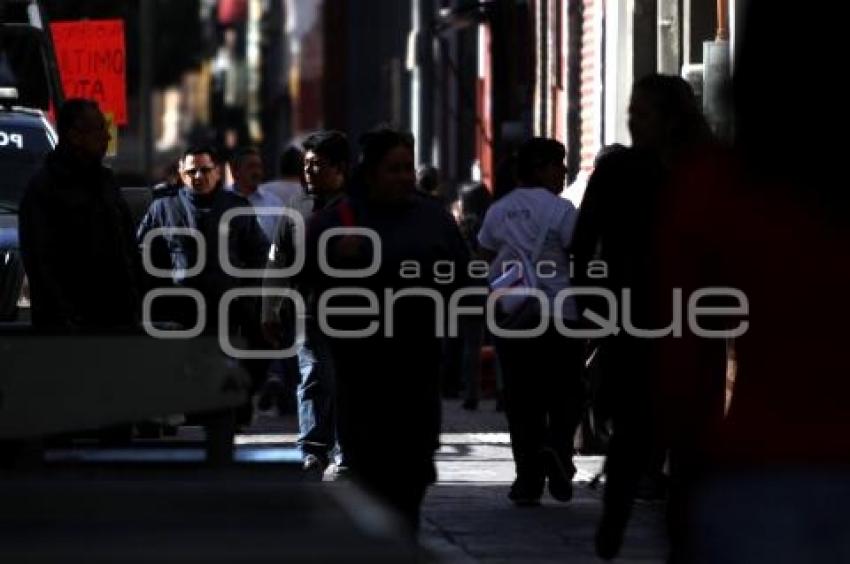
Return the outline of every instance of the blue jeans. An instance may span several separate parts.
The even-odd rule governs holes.
[[[328,344],[314,320],[307,318],[304,341],[298,345],[298,363],[301,380],[297,388],[299,435],[297,442],[304,456],[311,454],[319,457],[327,462],[336,443],[336,422],[334,400],[334,363]]]

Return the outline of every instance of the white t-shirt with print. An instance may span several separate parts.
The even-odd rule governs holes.
[[[540,268],[542,276],[538,276],[539,287],[548,297],[553,308],[555,296],[561,291],[570,287],[570,258],[567,253],[577,216],[577,210],[573,204],[544,188],[530,188],[518,187],[491,206],[486,214],[478,239],[482,247],[497,254],[490,268],[494,273],[503,271],[501,266],[513,257],[515,252],[522,252],[529,261],[535,251],[536,243],[541,229],[546,229],[546,237],[538,262],[548,263]],[[552,314],[567,320],[577,320],[576,301],[571,297],[564,301],[563,310]],[[550,225],[544,225],[548,220]],[[547,265],[553,264],[554,268]]]

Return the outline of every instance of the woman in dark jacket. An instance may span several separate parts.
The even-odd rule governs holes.
[[[435,292],[447,301],[449,292],[464,284],[469,257],[455,223],[437,202],[416,193],[412,136],[383,127],[362,137],[362,153],[349,196],[334,208],[318,213],[308,226],[305,274],[320,291],[353,289],[369,295],[374,307],[370,313],[333,317],[320,300],[319,315],[327,318],[327,329],[358,331],[358,336],[327,333],[335,363],[339,442],[353,478],[402,514],[413,531],[418,527],[419,508],[427,486],[436,479],[433,458],[439,443],[440,417],[439,370],[441,348],[437,323],[443,308],[434,297]],[[333,227],[358,227],[378,236],[370,242],[366,237],[348,234],[331,239],[325,250],[319,249],[319,236]],[[330,276],[320,270],[317,253],[324,252],[330,267],[362,270],[377,265],[366,277]],[[324,305],[334,307],[371,305],[364,298],[347,295],[332,299]],[[415,291],[417,295],[388,300],[387,292]],[[455,275],[436,280],[440,265]]]

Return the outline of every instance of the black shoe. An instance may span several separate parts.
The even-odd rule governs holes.
[[[331,481],[346,481],[350,480],[352,475],[351,471],[349,467],[341,464],[335,464],[332,469],[330,477]]]
[[[533,481],[517,478],[514,482],[508,494],[508,498],[518,507],[535,507],[540,505],[540,499],[543,489],[543,480],[537,480]]]
[[[572,480],[573,472],[569,472],[558,454],[552,449],[544,449],[544,462],[548,479],[548,487],[550,495],[556,500],[560,502],[567,502],[571,500],[573,495]]]
[[[474,399],[467,399],[463,401],[461,406],[464,410],[473,411],[477,410],[478,406],[478,400]]]

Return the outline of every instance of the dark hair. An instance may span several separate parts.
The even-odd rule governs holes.
[[[594,160],[594,168],[598,167],[600,163],[614,155],[618,155],[628,151],[627,147],[619,143],[615,143],[603,146],[599,150]]]
[[[436,193],[440,187],[440,174],[438,169],[431,165],[422,165],[417,172],[417,188],[422,192],[428,194],[436,194]]]
[[[77,126],[81,117],[89,110],[94,110],[100,112],[99,106],[95,101],[81,98],[70,98],[63,103],[59,110],[57,118],[57,129],[60,140],[70,130]]]
[[[534,182],[536,173],[539,168],[552,163],[562,163],[566,156],[566,149],[563,144],[555,140],[547,138],[537,137],[525,142],[519,149],[517,156],[517,172],[518,180],[523,183]]]
[[[220,156],[217,150],[211,145],[193,145],[184,150],[179,161],[184,161],[186,157],[191,155],[193,156],[203,154],[208,154],[213,162],[216,164],[221,164]]]
[[[364,171],[374,170],[387,154],[393,149],[400,146],[413,150],[415,145],[413,135],[386,125],[381,125],[361,136],[359,141],[361,150],[359,165]]]
[[[315,132],[308,136],[303,143],[304,151],[312,151],[326,159],[333,165],[347,168],[350,161],[349,147],[347,138],[345,134],[339,131],[333,130]]]
[[[261,157],[261,153],[256,147],[248,146],[246,147],[241,147],[233,152],[229,159],[229,163],[233,169],[238,168],[245,159],[250,156],[256,156]]]
[[[492,196],[484,183],[475,183],[465,184],[460,188],[459,199],[462,205],[464,215],[474,214],[482,218],[492,202]]]
[[[281,176],[286,177],[300,177],[303,172],[303,153],[298,147],[290,145],[280,155],[278,163],[278,169]]]
[[[354,196],[364,196],[367,190],[366,176],[375,170],[387,154],[396,147],[401,146],[414,150],[414,139],[412,135],[387,125],[380,125],[359,137],[360,153],[358,163],[354,171],[350,185],[349,193]]]
[[[660,116],[669,123],[673,124],[669,143],[676,150],[692,146],[710,140],[713,136],[694,93],[689,83],[678,76],[657,74],[650,74],[637,81],[633,87],[633,92],[646,95],[648,101]]]

